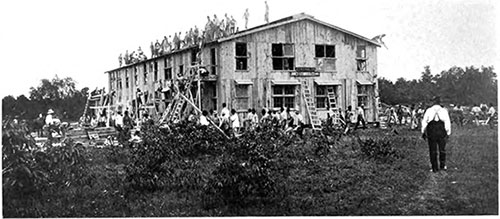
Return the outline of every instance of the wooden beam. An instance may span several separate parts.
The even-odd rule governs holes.
[[[195,104],[182,94],[179,94],[181,98],[185,99],[187,103],[189,103],[194,109],[200,113],[201,116],[202,114],[202,112]],[[228,139],[230,139],[224,132],[224,131],[217,126],[211,119],[207,117],[207,119],[210,123],[211,124],[224,136]]]

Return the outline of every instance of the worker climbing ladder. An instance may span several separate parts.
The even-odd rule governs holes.
[[[311,92],[307,83],[307,81],[302,81],[302,92],[304,99],[306,103],[306,107],[309,117],[311,124],[313,129],[319,129],[321,124],[321,123],[317,115],[316,107],[315,107],[313,98]]]

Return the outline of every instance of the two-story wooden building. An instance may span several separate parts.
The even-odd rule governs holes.
[[[302,13],[239,32],[229,36],[205,44],[201,50],[201,60],[209,73],[201,82],[201,105],[204,110],[220,110],[223,103],[243,114],[250,108],[254,108],[258,111],[263,108],[279,109],[284,106],[293,110],[299,110],[309,122],[308,101],[303,91],[307,84],[310,94],[309,103],[321,118],[325,118],[329,110],[344,110],[349,106],[355,107],[364,105],[367,122],[374,122],[378,119],[377,51],[378,43],[369,39]],[[154,95],[160,87],[164,88],[195,63],[198,47],[190,47],[171,52],[164,55],[108,71],[109,77],[109,89],[117,92],[112,104],[123,109],[134,107],[138,87],[145,95],[147,102],[156,103],[159,98],[168,103],[169,95]],[[161,106],[156,109],[161,112],[165,106]]]

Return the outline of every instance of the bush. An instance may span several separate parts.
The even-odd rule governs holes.
[[[206,156],[215,155],[221,153],[225,143],[225,138],[216,131],[210,127],[202,126],[186,123],[172,125],[169,129],[161,129],[157,126],[153,125],[143,127],[141,134],[142,142],[134,145],[130,152],[131,154],[131,162],[126,166],[127,178],[127,187],[136,191],[152,191],[164,189],[173,190],[171,189],[189,190],[194,188],[198,188],[203,186],[200,182],[206,177],[201,177],[210,173],[204,169],[208,168],[199,161]]]
[[[393,141],[398,141],[393,137],[384,136],[382,137],[370,137],[364,140],[358,137],[358,141],[360,145],[361,152],[368,158],[383,162],[391,162],[395,160],[393,159],[398,159],[402,158],[402,154],[394,146]]]
[[[3,133],[2,137],[3,145],[2,152],[3,170],[2,174],[3,182],[4,214],[9,215],[14,212],[18,212],[14,216],[41,216],[32,213],[27,208],[25,212],[19,212],[19,207],[24,205],[33,200],[41,200],[70,187],[88,185],[91,183],[92,178],[88,173],[88,161],[85,150],[81,144],[75,144],[72,140],[68,139],[62,142],[60,146],[54,147],[49,143],[41,147],[37,147],[33,138],[28,134],[25,126],[14,124],[8,121],[3,127]]]

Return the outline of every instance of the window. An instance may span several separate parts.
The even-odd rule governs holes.
[[[360,106],[363,104],[366,109],[369,105],[368,102],[369,104],[368,98],[370,93],[373,88],[373,86],[371,85],[358,85],[357,88],[358,106]]]
[[[217,66],[216,59],[216,50],[215,48],[211,48],[210,53],[211,59],[210,57],[211,73],[212,75],[216,75],[216,64]]]
[[[148,76],[148,72],[146,71],[144,71],[143,76],[144,76],[143,81],[144,81],[144,85],[148,84],[147,83]]]
[[[158,80],[158,63],[155,61],[153,65],[154,78],[154,82],[157,82]]]
[[[236,51],[235,50],[236,58],[236,70],[247,70],[247,58],[248,60],[247,51],[247,44],[245,43],[236,43],[236,47],[235,45]]]
[[[321,109],[328,108],[328,103],[327,90],[327,86],[318,86],[320,85],[316,86],[316,108]]]
[[[164,76],[165,80],[171,80],[172,78],[172,68],[171,57],[167,58],[165,58],[164,61],[164,67],[165,65],[164,72]]]
[[[236,103],[236,109],[247,109],[249,106],[249,85],[245,84],[246,85],[235,85],[236,97],[235,95]]]
[[[357,58],[366,58],[366,46],[362,45],[363,46],[357,46],[356,55]]]
[[[316,67],[318,70],[327,71],[335,71],[336,69],[336,65],[335,60],[336,62],[335,46],[333,45],[315,45],[315,51]]]
[[[331,58],[335,58],[335,46],[333,45],[316,45],[315,48],[316,58],[324,58],[326,57]]]
[[[184,65],[179,65],[179,73],[180,75],[184,75]]]
[[[367,71],[367,69],[366,60],[361,59],[357,59],[359,60],[356,60],[357,64],[357,71]]]
[[[135,86],[138,86],[138,76],[137,67],[134,67],[134,80]]]
[[[293,44],[272,44],[272,60],[273,70],[293,70],[294,68],[294,51]]]
[[[277,108],[286,107],[292,109],[294,108],[295,98],[295,85],[277,85],[273,86],[273,96],[272,94],[273,100],[273,108]]]
[[[126,88],[129,88],[129,75],[127,70],[125,71],[126,81],[125,82]]]
[[[198,54],[200,50],[197,46],[195,49],[191,50],[191,65],[195,65],[199,63],[198,62],[201,60],[198,60]]]

